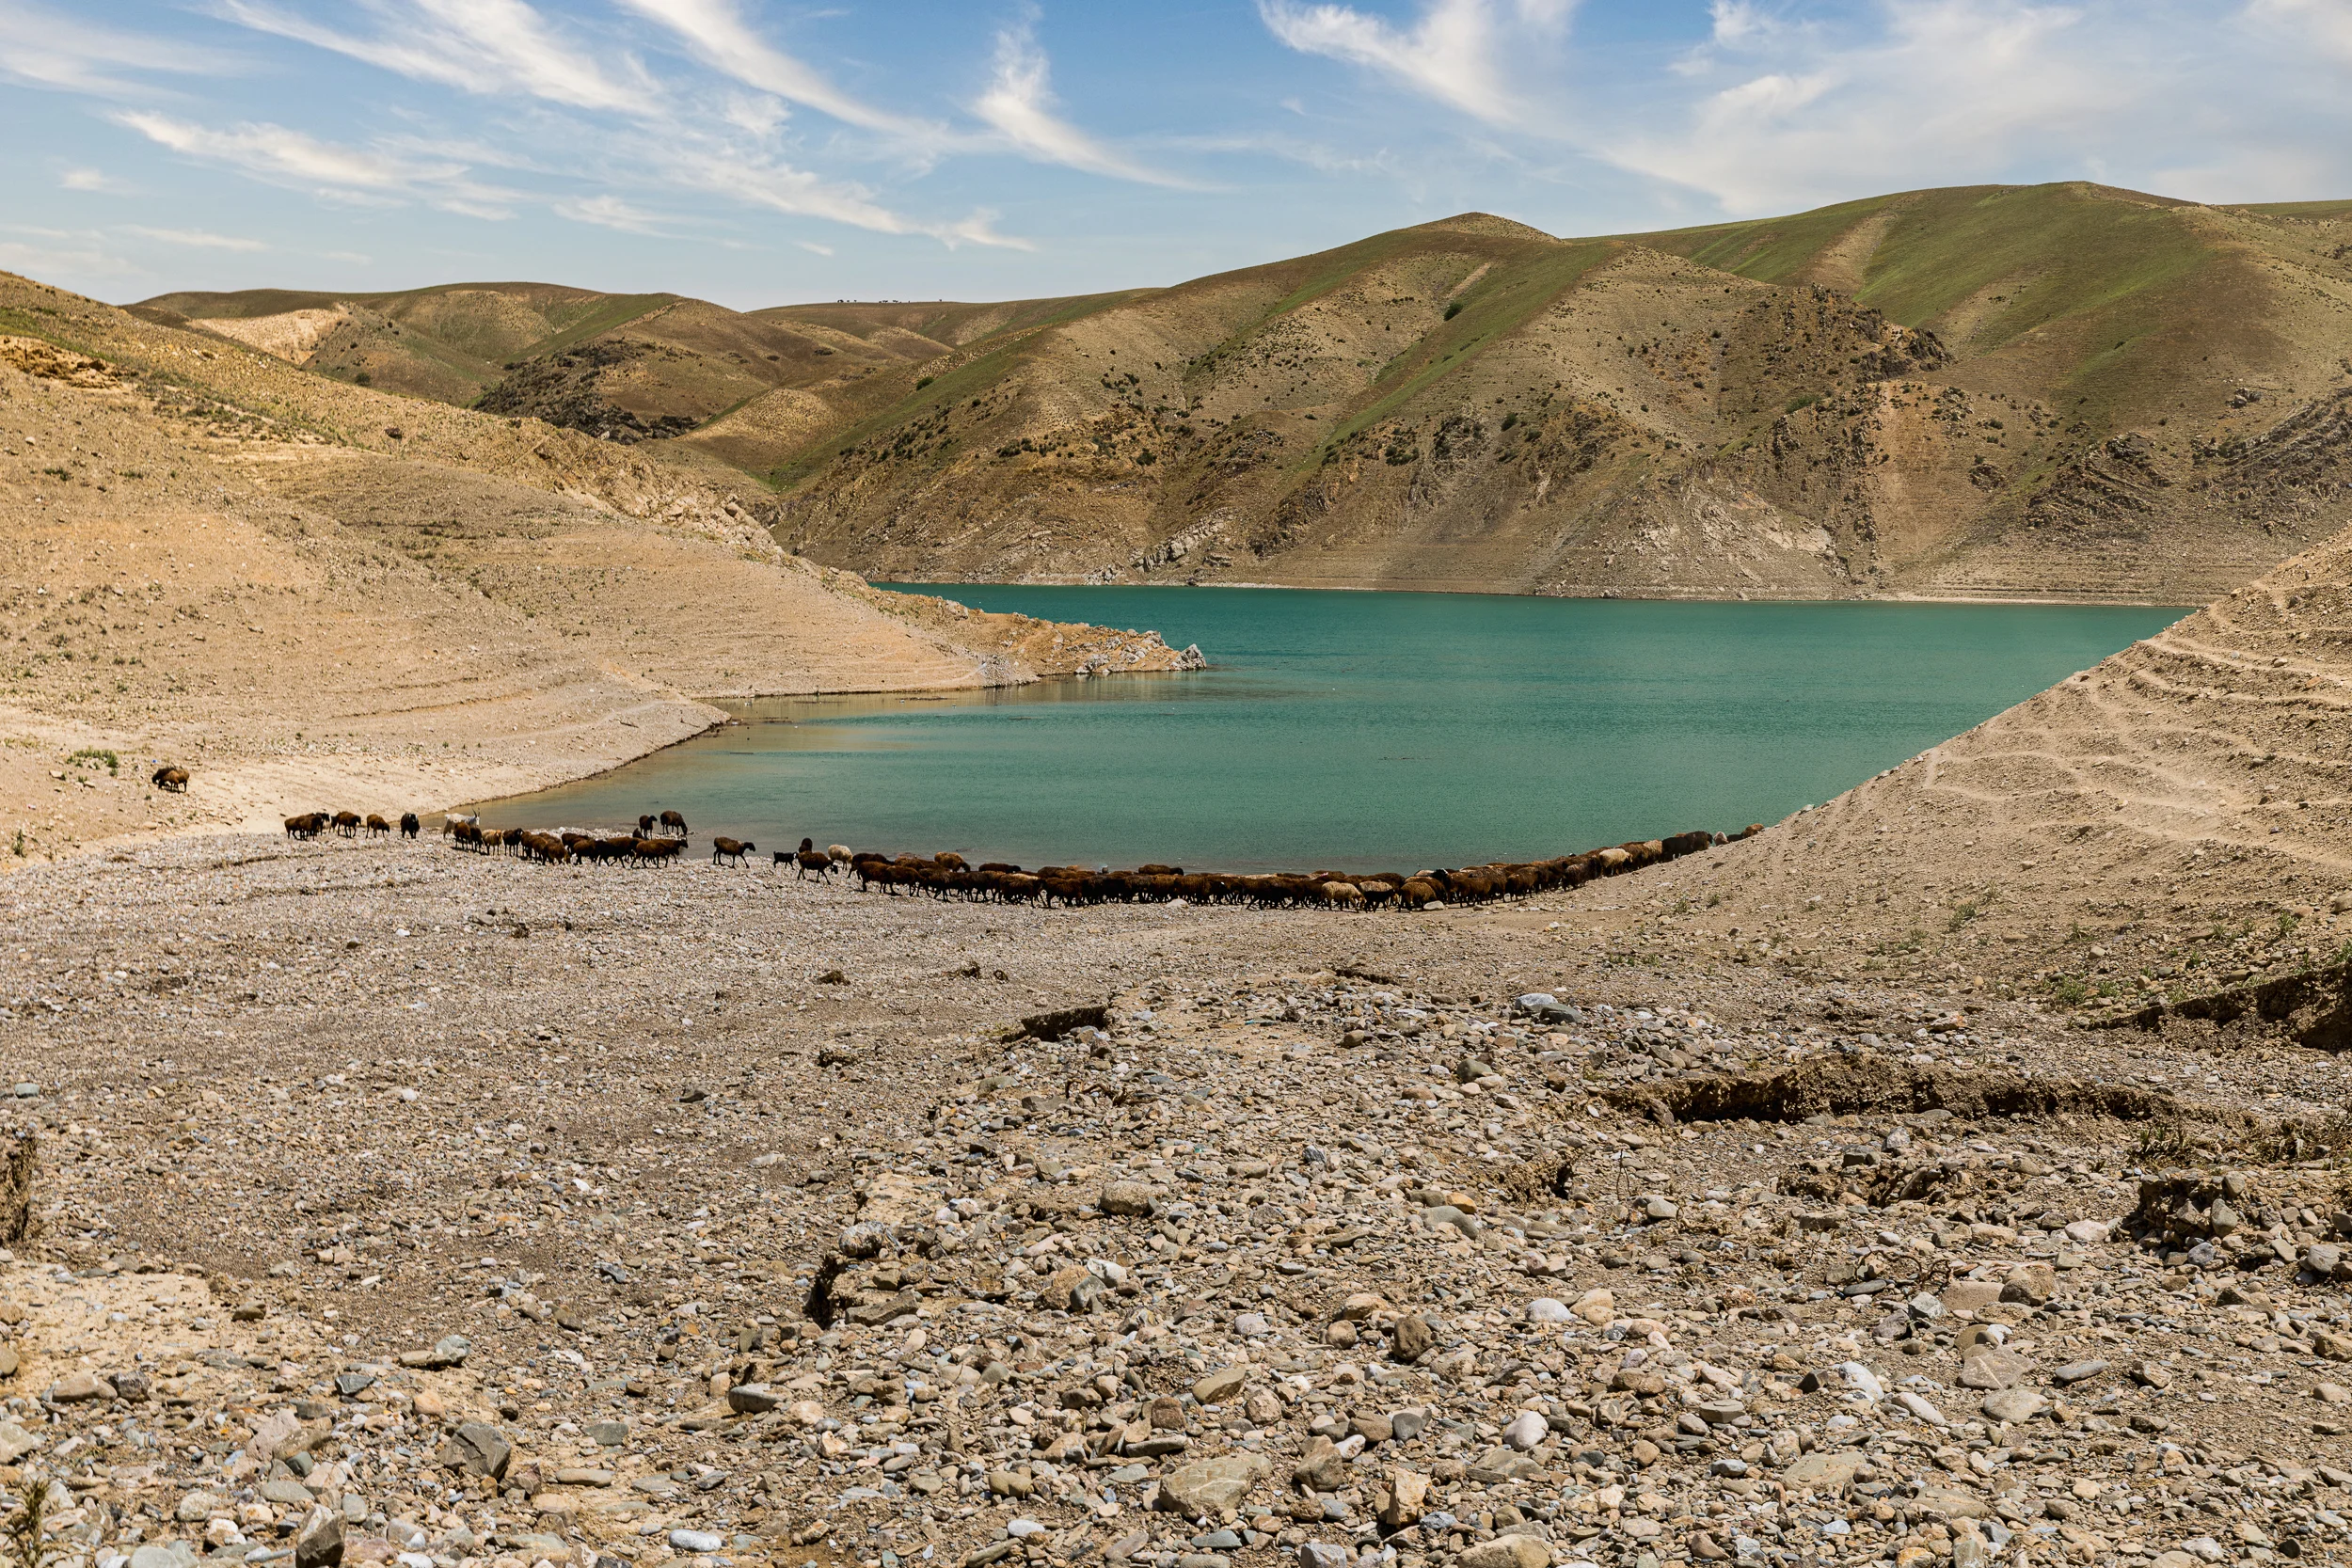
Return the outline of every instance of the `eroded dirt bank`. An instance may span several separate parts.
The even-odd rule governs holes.
[[[47,336],[0,335],[0,865],[158,833],[264,826],[320,806],[397,816],[534,789],[612,767],[703,730],[723,716],[705,699],[1016,684],[1061,675],[1185,668],[1199,661],[1146,631],[1062,626],[881,591],[784,552],[723,484],[577,434],[372,392],[0,273],[0,320]],[[164,764],[191,774],[184,794],[150,785]]]

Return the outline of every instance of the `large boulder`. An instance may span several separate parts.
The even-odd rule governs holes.
[[[1551,1549],[1548,1543],[1531,1536],[1517,1534],[1506,1534],[1488,1541],[1474,1544],[1463,1551],[1455,1560],[1459,1568],[1549,1568],[1552,1560]]]
[[[502,1479],[512,1457],[512,1448],[496,1428],[482,1422],[468,1422],[459,1427],[441,1449],[439,1459],[443,1466],[495,1480]]]
[[[1160,1481],[1159,1506],[1196,1519],[1215,1517],[1227,1509],[1237,1507],[1252,1489],[1271,1474],[1271,1463],[1262,1454],[1244,1452],[1196,1462],[1171,1470]]]
[[[322,1506],[311,1506],[301,1521],[294,1542],[294,1568],[340,1568],[344,1553],[343,1518],[341,1511]]]

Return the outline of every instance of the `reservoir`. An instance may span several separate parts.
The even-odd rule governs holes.
[[[682,811],[700,844],[714,832],[788,850],[800,841],[1036,864],[1168,864],[1219,870],[1411,869],[1545,857],[1698,827],[1724,832],[1823,800],[2172,623],[2185,610],[2138,607],[1956,604],[1676,602],[1282,590],[899,585],[990,610],[1161,632],[1171,646],[1198,643],[1213,667],[1194,673],[1102,678],[978,692],[777,700],[733,706],[745,721],[593,779],[485,808],[486,826],[621,826],[665,806]]]

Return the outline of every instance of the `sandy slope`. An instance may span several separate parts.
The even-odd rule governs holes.
[[[285,814],[326,807],[397,815],[524,790],[609,767],[698,732],[724,717],[705,696],[1011,684],[1072,671],[1165,668],[1177,659],[1153,635],[1061,627],[889,594],[786,554],[731,497],[702,480],[573,435],[350,388],[2,276],[0,317],[45,334],[0,336],[0,847],[28,859],[125,834],[276,823]],[[196,774],[187,795],[162,795],[147,780],[167,760]]]
[[[1633,917],[1668,920],[1706,945],[1858,977],[1938,959],[1946,974],[2095,1012],[2156,997],[2192,994],[2339,957],[2351,934],[2352,847],[2352,532],[2344,533],[2094,667],[1817,809],[1801,812],[1764,834],[1642,879]],[[1584,904],[1626,902],[1626,889],[1590,891]]]

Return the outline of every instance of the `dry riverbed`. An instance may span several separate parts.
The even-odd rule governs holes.
[[[529,865],[421,845],[187,838],[16,872],[0,912],[9,1122],[39,1131],[30,1232],[0,1265],[0,1490],[44,1490],[59,1560],[87,1568],[397,1560],[410,1568],[745,1562],[1438,1565],[2202,1562],[2341,1557],[2352,1536],[2352,1327],[2339,1284],[2343,1072],[2332,1057],[2245,1044],[2211,1053],[1887,974],[1851,987],[1698,953],[1670,923],[1545,902],[1422,916],[1146,907],[1046,911],[889,897],[696,863],[656,871]],[[1089,1004],[1104,1020],[1021,1036],[1021,1019]]]

